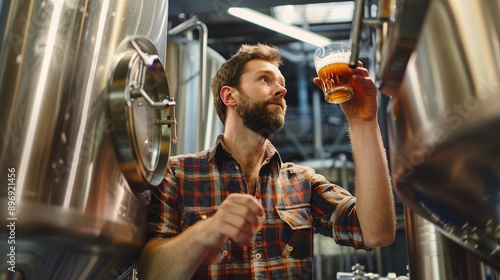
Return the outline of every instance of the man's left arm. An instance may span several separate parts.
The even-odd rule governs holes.
[[[364,246],[373,248],[387,245],[393,242],[395,235],[395,218],[394,199],[386,155],[377,118],[378,105],[377,100],[378,91],[373,81],[368,74],[368,70],[363,67],[362,63],[358,61],[358,67],[352,70],[352,84],[354,91],[354,97],[350,100],[339,105],[349,121],[349,133],[355,164],[355,185],[356,211],[361,228]],[[313,82],[319,86],[321,81],[316,77]]]
[[[382,141],[379,127],[377,121],[375,120],[368,122],[361,121],[357,122],[351,121],[349,130],[355,166],[355,185],[356,211],[361,228],[365,246],[373,248],[388,245],[393,242],[395,235],[395,218],[394,199],[385,152]]]
[[[361,227],[364,243],[368,247],[380,247],[392,243],[395,237],[395,218],[394,199],[386,155],[377,118],[378,105],[377,100],[378,92],[374,83],[368,74],[368,70],[363,67],[360,61],[358,67],[352,70],[353,75],[352,82],[355,96],[349,101],[340,105],[349,122],[349,134],[353,153],[355,168],[355,184],[356,210]]]

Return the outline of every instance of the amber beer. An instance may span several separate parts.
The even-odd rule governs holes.
[[[321,84],[326,102],[338,104],[346,101],[350,99],[354,96],[353,90],[351,84],[351,79],[352,77],[350,68],[348,64],[350,57],[350,49],[346,44],[340,43],[333,43],[320,47],[315,53],[315,65],[318,76],[321,80]]]
[[[348,64],[344,63],[332,63],[334,64],[329,64],[321,68],[318,73],[318,76],[321,80],[322,84],[322,88],[324,92],[325,100],[330,103],[336,103],[334,104],[345,102],[353,97],[353,91],[351,85],[351,73]]]

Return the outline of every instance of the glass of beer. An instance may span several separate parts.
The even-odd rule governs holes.
[[[317,49],[314,54],[314,62],[317,74],[321,81],[322,88],[326,102],[337,104],[350,100],[354,95],[351,83],[351,71],[349,66],[349,62],[351,53],[350,47],[346,44],[337,42],[333,42],[322,46]]]

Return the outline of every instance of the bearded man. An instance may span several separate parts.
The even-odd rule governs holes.
[[[154,191],[149,216],[148,241],[139,259],[139,279],[313,279],[313,234],[317,233],[332,237],[339,244],[367,250],[392,243],[395,235],[395,220],[394,201],[384,148],[377,120],[377,89],[360,62],[357,68],[352,69],[354,98],[340,105],[349,122],[349,132],[355,164],[355,196],[308,167],[282,162],[279,153],[267,138],[284,125],[286,109],[285,96],[287,92],[284,78],[280,71],[281,58],[277,47],[262,44],[241,46],[237,53],[221,66],[211,84],[217,112],[224,125],[224,133],[220,135],[212,148],[194,154],[171,156],[163,185]],[[318,85],[319,81],[317,77],[312,81]]]

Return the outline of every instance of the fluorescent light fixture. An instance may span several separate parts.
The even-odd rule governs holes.
[[[309,24],[318,24],[335,23],[352,22],[354,11],[354,1],[341,1],[343,2],[319,3],[315,4],[293,5],[276,6],[272,9],[274,17],[279,21],[288,24],[300,25],[301,23],[306,22]]]
[[[302,28],[293,25],[285,24],[279,21],[272,17],[248,8],[229,8],[227,12],[231,15],[261,26],[290,37],[299,40],[319,47],[332,41],[329,38],[322,36]]]

